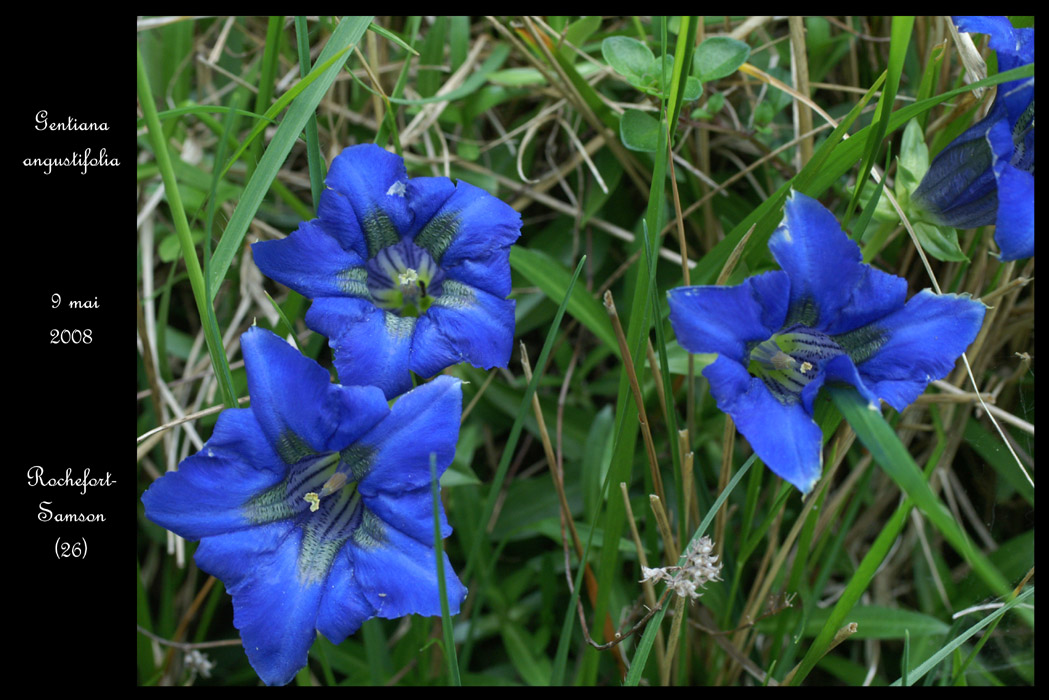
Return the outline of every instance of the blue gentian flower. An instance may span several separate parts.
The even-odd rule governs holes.
[[[286,684],[307,662],[307,653],[318,632],[337,644],[372,617],[395,618],[414,613],[429,616],[441,615],[436,574],[430,456],[435,453],[438,474],[443,473],[454,456],[461,413],[461,382],[444,375],[401,396],[391,409],[379,388],[330,384],[328,372],[267,330],[252,328],[241,337],[252,407],[224,410],[204,447],[156,482],[141,496],[148,519],[190,540],[201,540],[194,557],[200,569],[221,579],[233,598],[234,620],[250,662],[266,684]],[[466,592],[442,552],[450,611],[457,614]],[[439,514],[442,536],[451,534],[442,509]]]
[[[692,353],[717,353],[718,358],[703,371],[719,408],[731,416],[756,453],[771,470],[807,494],[822,472],[822,434],[812,417],[815,397],[825,382],[843,382],[854,386],[876,410],[880,398],[899,411],[912,402],[934,378],[945,376],[980,329],[986,307],[965,295],[937,294],[925,289],[906,302],[907,281],[862,263],[859,247],[845,235],[831,213],[815,200],[795,191],[786,203],[784,221],[769,239],[769,248],[782,269],[750,277],[738,286],[693,286],[669,290],[670,319],[680,344]]]
[[[487,369],[508,366],[512,346],[515,301],[507,299],[511,288],[509,249],[520,233],[521,216],[507,204],[476,186],[442,177],[408,178],[402,158],[371,143],[348,148],[333,160],[319,204],[317,219],[305,222],[286,239],[253,244],[254,260],[264,274],[314,300],[306,318],[307,326],[328,338],[342,384],[377,385],[391,398],[412,387],[410,370],[426,378],[462,361]]]
[[[951,142],[935,159],[911,199],[923,218],[933,223],[960,228],[970,228],[993,224],[1001,259],[1006,261],[1034,256],[1034,81],[1033,77],[999,84],[995,101],[988,115]],[[952,18],[960,31],[989,34],[991,48],[996,49],[1000,72],[1034,62],[1034,29],[1014,29],[1006,17],[965,16]]]

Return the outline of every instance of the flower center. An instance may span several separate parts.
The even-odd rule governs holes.
[[[367,286],[377,306],[392,311],[401,316],[418,316],[425,312],[441,292],[444,274],[428,252],[410,241],[401,241],[396,244],[382,249],[367,262]]]
[[[367,470],[369,455],[352,445],[343,451],[310,456],[292,465],[284,481],[250,499],[245,505],[246,514],[256,525],[291,519],[304,531],[298,559],[299,575],[303,581],[318,581],[325,577],[337,552],[349,538],[357,536],[366,515],[356,483]]]
[[[830,336],[799,324],[777,334],[753,347],[749,356],[748,371],[763,381],[775,397],[783,404],[798,403],[802,391],[822,370],[825,363],[835,357],[846,353]]]

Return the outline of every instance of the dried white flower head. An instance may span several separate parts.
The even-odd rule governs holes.
[[[186,653],[184,661],[185,665],[194,674],[198,673],[204,678],[210,678],[212,668],[215,666],[215,663],[209,660],[207,656],[195,648]]]
[[[653,568],[642,567],[643,578],[641,582],[663,580],[679,596],[695,599],[702,595],[702,590],[707,582],[720,580],[721,563],[717,562],[718,556],[713,554],[713,541],[705,535],[690,544],[685,553],[685,565]]]

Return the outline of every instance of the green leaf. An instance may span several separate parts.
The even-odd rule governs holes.
[[[612,36],[605,39],[602,43],[602,54],[605,60],[616,72],[625,77],[633,84],[641,81],[645,72],[650,70],[656,59],[652,51],[642,41],[624,36]]]
[[[519,246],[512,246],[510,253],[510,262],[512,269],[540,288],[541,291],[555,303],[561,303],[572,277],[563,266],[544,252]],[[578,320],[608,346],[615,349],[618,355],[618,342],[613,332],[608,315],[602,304],[594,298],[583,287],[576,287],[568,301],[567,308],[568,313]]]
[[[560,46],[560,52],[563,57],[570,60],[575,52],[568,45],[579,47],[599,28],[602,20],[601,15],[593,15],[584,17],[572,23],[565,29],[564,36],[564,41],[566,45]]]
[[[929,167],[929,152],[924,140],[922,129],[917,118],[912,118],[907,124],[902,137],[898,165],[898,172],[895,184],[896,195],[902,206],[906,206],[912,192],[917,188]]]
[[[682,94],[682,100],[685,102],[690,102],[699,98],[702,94],[702,83],[696,78],[692,76],[687,76],[685,83],[685,87]]]
[[[513,67],[491,72],[487,77],[489,83],[512,88],[517,87],[526,87],[546,84],[546,79],[537,69],[529,67]],[[599,64],[586,62],[575,64],[574,69],[582,78],[587,78],[605,69]]]
[[[620,136],[624,146],[630,150],[653,153],[657,150],[660,127],[659,122],[649,114],[638,110],[627,109],[622,116],[620,123]]]
[[[958,240],[958,231],[950,226],[940,226],[920,221],[911,223],[922,249],[937,259],[944,261],[957,261],[968,262],[968,258],[961,249]]]
[[[171,233],[163,238],[158,246],[157,250],[160,260],[166,263],[170,263],[179,258],[181,251],[180,242],[177,234]],[[203,231],[197,230],[191,230],[191,236],[194,247],[200,244],[204,237]]]
[[[953,640],[938,650],[935,654],[911,671],[906,678],[898,679],[892,683],[893,686],[910,685],[916,682],[938,664],[947,656],[982,629],[999,618],[1010,610],[1025,603],[1034,593],[1034,586],[1029,586],[1018,596],[997,609],[975,624]]]
[[[671,374],[684,375],[688,374],[688,359],[689,355],[688,351],[681,347],[675,339],[665,344],[666,348],[668,363],[668,369]],[[716,361],[717,353],[701,353],[693,355],[693,369],[694,373],[698,374],[709,365]]]
[[[728,37],[711,37],[703,41],[696,49],[693,60],[693,72],[703,83],[719,79],[732,74],[749,58],[750,46],[744,42]]]
[[[545,686],[549,680],[552,668],[548,659],[544,656],[536,656],[531,637],[523,627],[507,620],[500,627],[500,633],[510,658],[515,668],[527,684],[535,686]]]
[[[854,388],[831,384],[824,387],[834,402],[864,445],[872,454],[875,460],[951,545],[971,566],[975,575],[982,579],[995,594],[1006,595],[1011,591],[1009,584],[982,552],[975,547],[966,533],[954,519],[952,514],[933,492],[922,473],[896,434],[876,406],[869,405]]]
[[[906,631],[912,636],[922,636],[946,634],[951,626],[938,618],[914,611],[875,605],[854,607],[847,615],[847,621],[857,623],[859,629],[850,639],[903,639]],[[816,636],[822,629],[831,613],[831,609],[824,608],[811,611],[806,621],[803,635],[808,636]]]
[[[887,197],[878,196],[873,215],[874,220],[882,223],[897,224],[899,221],[899,217],[889,201]],[[870,206],[871,200],[878,191],[882,188],[884,181],[876,185],[871,180],[866,180],[859,199],[861,209],[866,210]],[[851,194],[852,188],[849,188]]]

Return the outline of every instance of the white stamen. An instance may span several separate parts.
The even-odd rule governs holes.
[[[404,182],[398,181],[391,185],[386,194],[389,196],[399,196],[404,197],[406,192],[406,186]]]
[[[771,358],[771,362],[775,370],[783,371],[795,366],[796,361],[793,357],[780,350]]]
[[[324,484],[320,495],[325,496],[330,495],[346,484],[347,478],[345,474],[341,472],[336,472]]]

